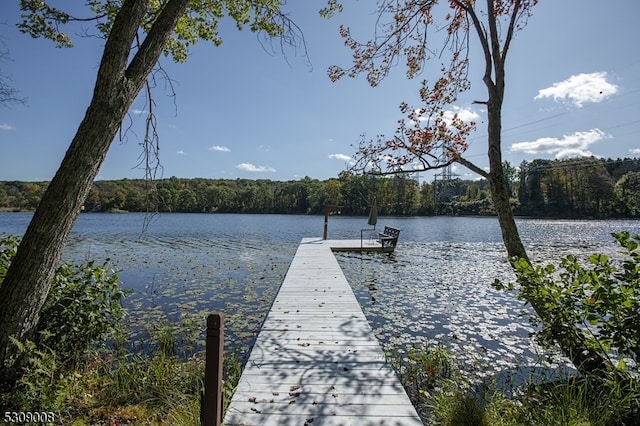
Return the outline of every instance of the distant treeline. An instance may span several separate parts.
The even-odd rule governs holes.
[[[600,218],[619,217],[640,217],[640,159],[600,159],[590,157],[565,160],[535,160],[529,163],[523,162],[520,166],[516,197],[518,201],[516,212],[523,215],[540,216],[573,217],[579,218],[588,217]]]
[[[85,202],[84,212],[127,211],[135,212],[153,210],[165,212],[312,214],[322,214],[326,204],[341,205],[344,215],[365,215],[369,212],[371,200],[375,199],[379,215],[409,216],[441,214],[458,215],[489,215],[494,213],[487,181],[453,179],[422,183],[408,175],[385,177],[362,176],[343,171],[338,177],[320,181],[308,177],[293,181],[283,181],[239,179],[170,178],[147,182],[141,179],[125,179],[114,181],[95,181]],[[617,218],[640,217],[640,159],[599,159],[591,157],[567,160],[537,160],[521,163],[518,168],[505,163],[507,181],[515,214],[542,217],[601,218]],[[0,209],[5,211],[18,210],[34,210],[46,188],[48,182],[14,182],[2,181],[0,185]]]

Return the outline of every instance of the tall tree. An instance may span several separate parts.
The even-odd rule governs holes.
[[[379,2],[380,17],[375,39],[364,43],[357,42],[346,27],[340,27],[346,45],[353,49],[353,64],[348,70],[334,65],[329,70],[330,77],[335,80],[347,75],[354,77],[363,73],[373,87],[389,74],[389,70],[404,55],[408,78],[413,78],[423,70],[426,61],[433,57],[442,57],[448,50],[451,54],[449,63],[441,68],[442,74],[431,86],[423,80],[419,93],[423,106],[414,109],[404,102],[399,108],[405,116],[392,140],[378,137],[375,141],[361,140],[355,167],[381,169],[385,173],[397,173],[409,165],[411,170],[429,170],[443,168],[457,162],[489,180],[493,199],[502,231],[503,238],[509,257],[528,258],[519,236],[510,206],[501,153],[501,114],[505,85],[505,63],[514,33],[525,25],[537,0],[487,0],[483,7],[479,1],[461,0],[450,0],[445,18],[447,34],[440,48],[431,44],[431,32],[441,29],[435,21],[437,0],[411,0],[401,3],[391,0]],[[487,100],[477,102],[487,106],[489,173],[461,156],[467,148],[466,137],[475,126],[474,122],[465,122],[452,108],[459,94],[469,89],[470,81],[468,77],[470,38],[476,33],[485,61],[482,79],[487,90]]]
[[[419,93],[422,104],[418,109],[404,103],[399,107],[404,115],[393,138],[378,137],[375,141],[362,140],[357,155],[356,168],[393,174],[405,170],[430,170],[446,167],[454,162],[460,163],[488,180],[504,243],[510,260],[523,259],[529,263],[529,258],[519,235],[510,203],[501,150],[502,108],[505,91],[505,65],[514,34],[525,26],[538,0],[448,0],[445,11],[437,10],[438,0],[378,1],[379,15],[374,39],[361,43],[354,39],[348,27],[341,27],[341,34],[353,53],[353,65],[346,69],[338,66],[329,67],[329,75],[334,81],[346,75],[353,77],[364,73],[370,85],[376,86],[400,59],[404,57],[408,77],[413,78],[422,71],[427,60],[442,57],[449,53],[449,62],[441,67],[442,76],[430,85],[423,80]],[[486,89],[487,100],[475,101],[486,106],[489,173],[462,157],[467,147],[466,138],[476,123],[463,121],[453,107],[459,94],[469,89],[469,50],[476,45],[471,39],[475,35],[484,60],[482,80]],[[580,371],[607,370],[612,366],[602,354],[584,345],[575,329],[566,326],[554,331],[557,341],[563,351]],[[437,32],[443,29],[447,30],[442,45],[434,45],[431,40],[439,40]],[[539,315],[544,311],[532,302],[532,306]],[[444,23],[437,20],[438,12],[444,17]]]
[[[279,37],[294,42],[298,35],[297,28],[280,9],[281,0],[110,0],[86,0],[93,19],[106,39],[93,93],[93,97],[61,164],[36,210],[0,289],[0,379],[11,379],[14,375],[17,349],[10,338],[23,341],[30,337],[38,321],[40,311],[47,296],[54,271],[58,266],[63,248],[79,211],[103,160],[132,102],[142,88],[162,53],[169,54],[177,61],[187,60],[189,47],[199,39],[211,40],[216,45],[221,42],[216,23],[225,16],[233,17],[239,29],[247,25],[254,31],[261,31],[270,37]],[[45,37],[55,41],[60,46],[71,46],[71,39],[59,29],[61,25],[79,19],[40,0],[21,0],[24,20],[19,26],[21,30],[35,37]]]
[[[627,208],[630,215],[635,216],[640,215],[640,172],[630,172],[626,174],[615,183],[615,192],[618,197]]]

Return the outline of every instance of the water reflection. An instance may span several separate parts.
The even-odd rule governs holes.
[[[184,351],[196,351],[202,348],[205,316],[212,311],[223,311],[226,315],[227,350],[248,351],[269,309],[301,238],[323,235],[323,219],[315,216],[164,214],[155,216],[143,233],[145,218],[143,214],[81,214],[64,253],[64,261],[79,262],[94,259],[99,262],[110,258],[125,287],[135,291],[125,302],[129,310],[128,322],[134,339],[141,348],[148,340],[146,329],[168,321],[182,321],[200,339]],[[537,350],[529,338],[530,328],[526,318],[527,308],[507,294],[494,291],[489,284],[496,278],[508,281],[514,276],[507,262],[496,218],[443,217],[427,218],[381,218],[378,223],[401,228],[399,244],[394,254],[338,254],[339,261],[376,334],[386,348],[400,350],[409,343],[426,341],[445,343],[463,359],[472,373],[481,376],[528,366],[533,372],[539,365]],[[525,245],[535,261],[550,261],[570,253],[581,255],[599,251],[616,254],[617,249],[609,233],[624,230],[638,233],[638,221],[562,221],[519,219],[518,223]],[[335,216],[329,222],[329,237],[358,239],[367,218]],[[32,215],[19,213],[0,213],[0,235],[23,233]]]
[[[495,291],[489,284],[496,278],[510,281],[514,277],[502,253],[503,247],[499,244],[433,242],[429,243],[405,243],[396,252],[395,261],[391,262],[383,255],[360,259],[338,255],[339,261],[378,337],[387,351],[403,351],[411,344],[419,342],[440,343],[450,348],[465,365],[465,370],[476,377],[485,377],[501,370],[539,364],[536,350],[529,337],[531,329],[522,315],[528,309],[509,295]],[[372,284],[376,290],[372,298]]]

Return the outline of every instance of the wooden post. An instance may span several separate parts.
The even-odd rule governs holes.
[[[222,376],[223,372],[223,354],[224,332],[224,315],[221,313],[211,313],[207,318],[206,353],[204,392],[201,409],[201,420],[203,426],[218,426],[222,423],[223,405]]]
[[[340,213],[340,209],[344,208],[342,207],[344,206],[330,205],[325,205],[324,210],[324,225],[323,240],[327,240],[328,236],[328,218],[331,213],[336,213],[334,212]]]
[[[328,218],[330,211],[330,210],[329,206],[326,205],[324,209],[324,223],[323,240],[327,240],[328,236]]]

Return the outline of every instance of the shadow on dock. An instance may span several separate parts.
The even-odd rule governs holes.
[[[226,425],[423,425],[394,372],[386,362],[379,344],[332,252],[332,241],[306,237],[301,243],[257,339],[224,420]]]

